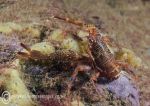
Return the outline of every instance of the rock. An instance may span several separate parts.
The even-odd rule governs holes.
[[[22,47],[20,46],[20,42],[18,38],[19,37],[13,36],[7,36],[3,34],[0,34],[0,64],[4,64],[13,60],[16,56],[16,52],[22,50]]]
[[[51,43],[47,42],[40,42],[42,43],[37,43],[32,46],[31,45],[31,50],[36,50],[41,52],[42,54],[47,55],[48,55],[54,52],[55,50],[55,49]]]
[[[11,22],[6,22],[8,23],[0,23],[0,32],[7,34],[12,33],[13,30],[16,30],[21,31],[23,29],[21,25]]]
[[[136,56],[134,52],[126,48],[122,48],[121,50],[116,52],[115,55],[117,60],[120,60],[126,62],[131,65],[131,66],[136,68],[142,66],[142,60],[138,57]]]
[[[78,42],[71,36],[73,35],[67,34],[65,36],[65,34],[62,30],[58,29],[59,30],[54,30],[50,36],[47,38],[50,40],[51,42],[51,40],[60,42],[60,48],[65,49],[71,50],[75,51],[79,53],[80,52],[80,48]]]
[[[101,80],[102,83],[103,81],[103,85],[101,82],[101,84],[97,84],[97,86],[98,90],[102,92],[102,88],[106,89],[107,90],[112,93],[112,97],[113,97],[115,101],[113,102],[115,102],[117,98],[121,99],[118,101],[123,101],[127,106],[131,105],[129,106],[140,106],[139,101],[139,93],[138,89],[135,84],[134,82],[133,84],[133,79],[131,79],[129,75],[125,72],[123,70],[120,74],[119,78],[115,80],[106,82]]]
[[[72,101],[71,104],[73,106],[86,106],[80,101],[74,100],[76,101]]]
[[[4,81],[3,85],[0,85],[5,87],[5,88],[3,92],[4,95],[4,91],[6,95],[7,94],[11,97],[7,100],[9,101],[0,101],[0,105],[3,106],[5,106],[6,103],[8,105],[6,106],[11,105],[28,106],[26,105],[31,106],[35,106],[36,103],[30,98],[32,98],[30,93],[27,89],[23,81],[20,77],[20,74],[18,70],[9,68],[5,68],[4,70],[6,71],[4,73],[0,75],[0,78],[4,77],[3,78],[3,82]],[[2,98],[0,98],[0,99],[4,99]]]

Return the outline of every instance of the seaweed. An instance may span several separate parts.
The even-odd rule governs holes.
[[[122,99],[128,99],[132,104],[132,106],[140,106],[139,101],[139,93],[138,89],[134,83],[133,84],[133,79],[130,78],[128,74],[128,76],[124,74],[121,74],[119,78],[113,81],[109,82],[110,81],[106,81],[102,80],[106,83],[104,84],[107,89],[112,93],[113,93],[114,97]],[[100,84],[97,84],[97,88],[100,89],[101,89],[99,85]]]
[[[9,37],[11,36],[5,36],[7,35],[0,34],[0,64],[4,64],[11,61],[15,59],[16,55],[17,52],[22,50],[22,47],[20,46],[20,42],[18,38],[19,37],[13,36]]]

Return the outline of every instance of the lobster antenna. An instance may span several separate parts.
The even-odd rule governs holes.
[[[79,26],[83,28],[86,26],[85,30],[88,32],[89,32],[89,34],[93,35],[91,36],[96,36],[97,32],[96,34],[96,27],[92,25],[88,25],[82,22],[82,21],[70,19],[71,18],[66,18],[58,16],[53,16],[53,18],[54,18],[66,21],[66,22],[71,23],[75,25]]]
[[[78,26],[83,27],[85,24],[82,22],[78,20],[74,20],[69,18],[65,18],[58,16],[54,16],[54,18],[66,21],[69,23],[71,23]]]
[[[31,51],[30,47],[29,47],[26,45],[22,43],[20,43],[21,46],[29,52]]]

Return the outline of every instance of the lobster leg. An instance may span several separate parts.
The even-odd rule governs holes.
[[[90,79],[90,80],[94,82],[94,81],[98,81],[97,80],[100,75],[100,73],[98,71],[97,73],[93,75]]]
[[[99,96],[99,99],[101,99],[100,95],[101,95],[99,91],[96,86],[95,81],[97,81],[98,77],[100,77],[100,72],[97,72],[97,73],[93,75],[90,79],[90,81],[95,89]]]
[[[138,79],[134,72],[134,68],[129,65],[128,63],[117,60],[116,63],[123,69],[128,73],[130,73],[132,77],[133,77],[136,82]]]
[[[72,87],[72,85],[76,78],[79,72],[82,72],[91,70],[91,67],[90,67],[86,65],[78,65],[75,69],[75,70],[72,75],[71,78],[71,80],[68,85],[67,95],[68,97],[68,106],[70,106],[71,101],[69,97],[70,96],[70,92]]]

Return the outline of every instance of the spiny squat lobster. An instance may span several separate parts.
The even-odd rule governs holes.
[[[60,16],[54,16],[54,18],[60,19],[79,26],[83,28],[84,30],[88,32],[89,35],[87,36],[88,46],[88,50],[87,50],[89,55],[88,57],[80,55],[77,53],[73,51],[69,50],[57,50],[49,55],[43,55],[41,52],[32,50],[24,44],[20,43],[22,44],[20,45],[28,51],[27,53],[23,52],[18,52],[18,55],[27,59],[34,61],[44,62],[45,65],[52,64],[56,66],[57,67],[61,67],[62,71],[65,70],[70,70],[72,67],[74,70],[71,76],[71,80],[68,85],[68,95],[70,95],[70,91],[73,85],[73,83],[76,79],[77,76],[79,72],[89,72],[94,71],[95,74],[92,75],[90,79],[91,80],[94,86],[94,81],[96,81],[98,77],[103,77],[109,80],[113,80],[118,78],[120,74],[121,70],[121,68],[117,61],[115,59],[113,55],[107,45],[107,44],[109,40],[107,37],[103,36],[99,33],[97,28],[93,25],[87,25],[80,21],[76,21],[68,18],[58,17]]]
[[[98,73],[94,79],[100,77],[104,77],[108,79],[108,80],[112,80],[118,78],[120,74],[121,70],[121,68],[125,68],[128,72],[129,69],[129,72],[132,71],[128,64],[118,61],[115,60],[114,56],[111,52],[108,46],[108,43],[110,43],[110,39],[106,36],[102,36],[98,29],[93,25],[89,25],[84,23],[81,21],[77,21],[72,19],[60,17],[61,16],[54,16],[54,18],[66,21],[66,22],[71,23],[75,25],[80,26],[83,30],[88,32],[89,34],[89,36],[87,36],[89,48],[88,49],[88,53],[91,58],[93,62],[92,61],[95,70],[96,70],[97,74]]]

